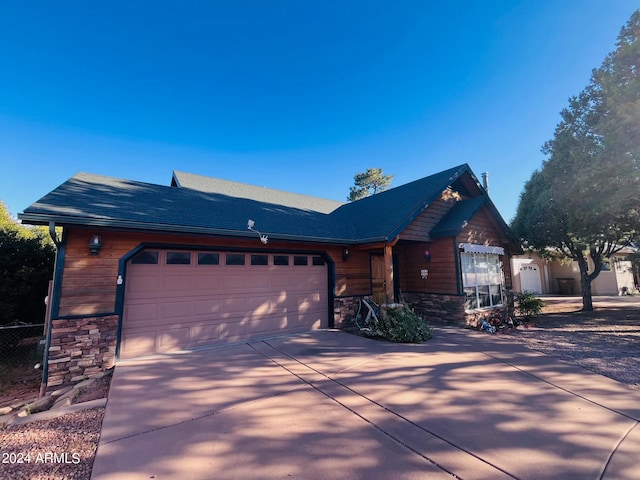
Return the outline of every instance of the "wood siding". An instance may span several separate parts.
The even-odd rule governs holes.
[[[364,295],[370,293],[370,264],[368,252],[350,248],[350,258],[344,262],[342,258],[343,247],[331,245],[288,242],[283,242],[273,239],[266,246],[260,243],[258,239],[239,239],[197,236],[183,236],[164,234],[124,232],[95,229],[65,228],[64,239],[66,246],[63,277],[62,276],[59,316],[104,314],[115,312],[118,266],[121,258],[141,243],[159,243],[184,246],[195,245],[202,246],[244,248],[254,251],[286,250],[318,252],[325,252],[335,261],[335,296]],[[92,257],[87,246],[90,238],[93,233],[101,234],[103,248],[96,257]]]
[[[420,242],[430,241],[429,233],[432,229],[453,206],[456,202],[449,200],[445,200],[440,198],[431,204],[402,231],[400,238],[401,240],[422,241]]]
[[[501,229],[487,208],[483,207],[471,220],[456,239],[458,243],[469,243],[485,245],[502,246],[506,246],[508,241]],[[512,274],[510,260],[505,249],[505,254],[502,258],[502,264],[505,277],[505,285],[510,288],[512,287]]]
[[[396,251],[398,255],[400,272],[400,289],[405,292],[419,292],[457,295],[458,291],[457,283],[456,254],[454,250],[453,239],[449,237],[436,240],[432,242],[404,243],[396,246]],[[428,278],[423,280],[420,273],[423,268],[428,270]],[[424,256],[424,250],[429,250],[431,254],[431,261],[426,260]]]

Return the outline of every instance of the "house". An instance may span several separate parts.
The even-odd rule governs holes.
[[[580,295],[581,289],[580,271],[577,262],[568,260],[562,261],[555,259],[551,260],[543,258],[535,252],[531,252],[524,255],[516,255],[511,258],[513,275],[513,290],[519,292],[526,291],[537,294],[549,294]],[[624,247],[609,259],[605,259],[602,270],[598,276],[592,281],[592,295],[620,295],[637,291],[640,280],[634,271],[630,256],[638,249],[634,247]],[[587,257],[590,273],[595,269],[591,257]]]
[[[473,322],[479,312],[504,308],[504,290],[512,285],[509,257],[523,251],[467,163],[351,203],[337,202],[174,171],[171,187],[82,173],[74,176],[18,215],[24,223],[48,225],[58,247],[52,293],[45,378],[48,387],[66,384],[111,366],[119,359],[313,329],[342,327],[351,321],[362,297],[374,298],[377,303],[406,302],[428,318],[451,323]],[[60,239],[55,235],[57,227],[63,227]]]

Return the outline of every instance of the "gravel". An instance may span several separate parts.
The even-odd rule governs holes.
[[[620,381],[640,388],[640,298],[609,298],[595,297],[596,310],[592,312],[580,312],[580,298],[552,297],[543,299],[548,303],[535,326],[528,328],[519,327],[513,335],[504,336],[505,341],[518,341],[529,347]],[[104,408],[98,408],[70,414],[50,420],[34,422],[17,426],[0,431],[0,447],[1,459],[0,476],[1,480],[89,480],[104,415]],[[85,401],[106,396],[108,385],[97,383],[91,391],[84,392],[76,400]]]
[[[70,414],[50,420],[34,422],[18,426],[12,426],[0,432],[1,470],[0,477],[5,480],[86,480],[90,478],[104,413],[104,407]]]
[[[530,328],[519,328],[514,335],[508,337],[531,348],[619,381],[640,388],[640,297],[594,297],[595,310],[591,312],[581,312],[581,298],[549,297],[544,299],[547,306],[543,310],[543,315],[535,321],[536,325]]]

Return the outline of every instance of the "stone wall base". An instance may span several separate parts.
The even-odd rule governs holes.
[[[418,313],[422,315],[427,321],[431,321],[448,324],[466,326],[477,328],[481,319],[499,313],[504,319],[507,314],[507,307],[498,307],[470,312],[465,311],[464,304],[465,300],[464,296],[435,294],[412,292],[411,293],[403,292],[403,297],[406,303]]]
[[[118,317],[114,315],[102,317],[88,317],[73,319],[64,319],[52,320],[51,340],[49,345],[47,391],[70,385],[111,368],[115,363]]]
[[[361,296],[342,297],[334,298],[334,327],[342,329],[353,327],[355,326],[355,320],[358,310],[360,301],[362,298],[367,299],[371,299],[371,295],[367,295]]]
[[[466,325],[464,302],[464,296],[422,293],[418,292],[403,292],[403,299],[407,304],[429,322],[433,321],[441,323],[460,325]]]

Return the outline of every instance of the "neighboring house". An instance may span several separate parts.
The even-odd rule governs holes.
[[[342,203],[174,171],[171,187],[87,174],[77,174],[18,215],[23,222],[64,228],[58,246],[53,290],[45,378],[48,387],[69,383],[113,365],[117,358],[122,359],[218,343],[239,341],[284,333],[345,326],[352,320],[360,299],[367,296],[381,303],[405,301],[426,317],[452,323],[472,322],[479,312],[504,308],[504,290],[512,284],[509,257],[523,251],[468,165],[464,164],[351,203]],[[254,221],[253,231],[248,228],[248,220]]]
[[[511,258],[513,277],[513,289],[518,292],[527,291],[538,294],[550,294],[581,295],[580,272],[577,262],[568,260],[563,261],[542,259],[537,253],[528,253],[524,255],[516,255]],[[625,247],[604,263],[602,271],[592,283],[592,295],[621,295],[637,291],[638,287],[638,278],[634,277],[632,262],[627,258],[638,249],[630,247]],[[589,271],[593,271],[593,260],[588,256]]]

